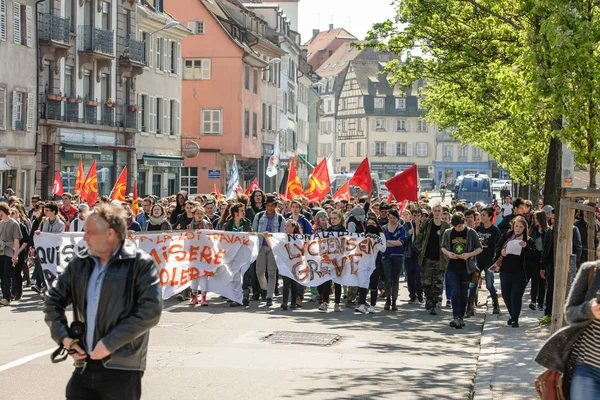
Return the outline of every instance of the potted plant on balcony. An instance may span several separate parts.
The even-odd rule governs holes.
[[[128,110],[130,112],[137,112],[139,111],[139,107],[136,105],[129,105]]]
[[[49,100],[61,101],[61,97],[62,98],[60,95],[48,93],[47,96]]]
[[[87,106],[97,106],[95,107],[99,106],[99,102],[98,102],[94,100],[87,100],[86,103]]]
[[[112,108],[116,107],[116,103],[114,103],[112,98],[108,98],[106,104],[106,105],[108,108]]]
[[[84,100],[80,97],[82,96],[78,96],[76,97],[71,97],[67,98],[67,101],[70,103],[80,103]]]

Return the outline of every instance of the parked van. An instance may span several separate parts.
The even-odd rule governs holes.
[[[463,176],[458,187],[456,198],[457,201],[464,201],[468,204],[472,204],[479,202],[488,205],[493,204],[493,194],[491,188],[491,182],[489,176],[481,174],[476,174],[474,175],[469,175]]]

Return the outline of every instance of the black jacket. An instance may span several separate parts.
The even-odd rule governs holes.
[[[94,333],[94,347],[101,339],[111,355],[102,360],[105,367],[111,369],[134,370],[145,371],[149,330],[159,322],[162,309],[162,287],[159,279],[157,265],[151,257],[136,246],[134,242],[127,240],[123,243],[120,252],[108,263],[103,283]],[[86,293],[87,285],[95,264],[86,250],[73,257],[57,281],[56,287],[50,289],[44,307],[45,320],[50,328],[52,338],[60,345],[63,339],[68,336],[68,325],[65,310],[72,303],[74,320],[86,323]],[[82,361],[76,361],[75,366],[81,366]],[[94,349],[85,349],[89,354]]]

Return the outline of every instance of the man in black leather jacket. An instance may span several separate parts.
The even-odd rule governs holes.
[[[66,396],[69,399],[109,398],[114,399],[139,399],[141,395],[141,380],[146,364],[149,330],[158,323],[162,309],[162,290],[155,261],[131,241],[126,239],[127,231],[126,215],[123,208],[109,205],[101,205],[86,219],[84,239],[89,248],[74,256],[58,279],[56,287],[49,290],[44,308],[45,320],[50,328],[52,337],[56,342],[72,351],[76,369],[67,385]],[[85,324],[85,333],[79,342],[70,339],[65,309],[72,303],[74,319]]]

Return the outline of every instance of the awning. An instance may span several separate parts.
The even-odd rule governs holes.
[[[298,154],[298,157],[311,168],[313,169],[316,167],[310,163],[306,158],[306,155],[300,154]]]
[[[87,145],[69,144],[61,143],[62,151],[66,153],[81,153],[98,155],[102,154],[100,150],[99,146]]]
[[[0,157],[0,171],[7,171],[12,169],[8,163],[7,157]]]
[[[184,164],[184,158],[180,156],[155,155],[148,155],[144,154],[142,157],[143,161],[143,165],[148,166],[166,167],[179,168],[183,168]]]

